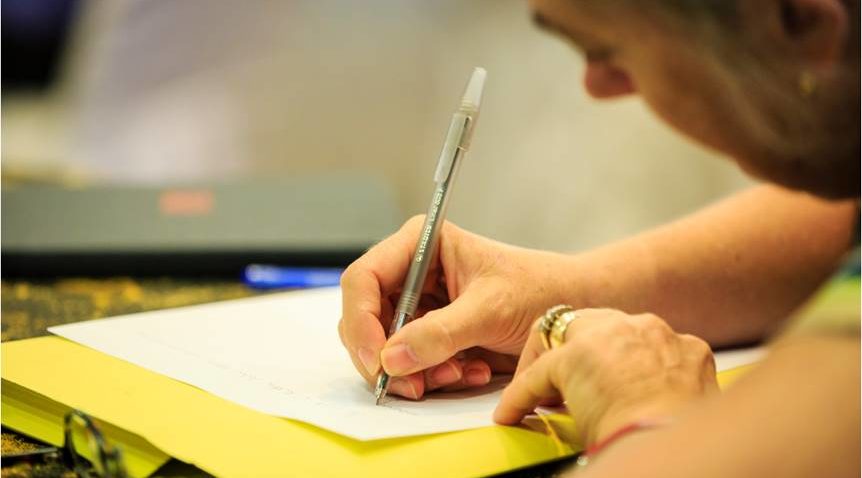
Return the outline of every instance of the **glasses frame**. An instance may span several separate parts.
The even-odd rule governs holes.
[[[63,422],[64,440],[62,447],[45,447],[32,451],[7,455],[3,457],[5,464],[32,463],[40,461],[47,463],[56,462],[61,462],[71,469],[81,478],[127,478],[121,450],[110,443],[92,419],[85,413],[77,409],[73,409],[65,414]],[[73,424],[77,420],[83,427],[88,439],[94,441],[96,455],[93,463],[82,455],[75,449]]]
[[[123,464],[121,451],[106,440],[101,431],[88,415],[77,409],[73,409],[64,416],[64,458],[81,478],[126,478],[125,468]],[[96,443],[97,463],[91,463],[75,449],[72,424],[74,419],[80,419],[83,423],[89,438]],[[93,475],[93,467],[100,471]]]

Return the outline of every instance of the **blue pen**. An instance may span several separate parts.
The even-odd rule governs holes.
[[[269,265],[251,264],[244,269],[242,276],[243,282],[250,287],[258,289],[293,288],[308,288],[334,286],[340,285],[340,279],[343,269],[335,268],[278,267]]]

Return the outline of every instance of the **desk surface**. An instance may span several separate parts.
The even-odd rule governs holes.
[[[220,279],[200,279],[152,278],[139,280],[126,277],[103,279],[72,278],[53,280],[29,281],[0,281],[2,300],[2,342],[46,335],[46,327],[67,323],[151,310],[246,297],[257,294],[239,282]],[[66,470],[56,465],[38,465],[32,469],[29,465],[19,465],[14,467],[3,467],[1,477],[62,476]],[[19,452],[38,447],[38,442],[4,428],[2,435],[2,454]],[[170,463],[167,469],[159,472],[160,476],[181,476],[196,472],[203,476],[207,475],[199,470],[179,467],[178,463]],[[68,472],[68,476],[75,477],[74,473]]]
[[[28,281],[0,281],[2,299],[2,341],[23,339],[47,334],[46,329],[50,326],[124,314],[246,297],[259,294],[236,281],[199,278],[188,279],[170,278],[135,279],[126,277],[103,279],[71,278],[52,280]],[[13,467],[2,467],[1,477],[65,476],[74,477],[74,473],[57,465],[38,465],[34,467],[24,464]],[[2,435],[2,454],[20,452],[40,446],[38,442],[4,428]],[[553,463],[506,475],[512,477],[555,477],[568,466],[569,460],[562,463]],[[209,476],[196,468],[172,460],[157,472],[157,476]],[[250,445],[241,437],[237,437],[237,443],[243,446]]]

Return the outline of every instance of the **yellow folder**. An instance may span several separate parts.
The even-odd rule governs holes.
[[[498,473],[548,461],[580,451],[574,425],[567,415],[552,415],[547,423],[532,421],[521,427],[496,426],[443,434],[363,442],[347,438],[301,422],[265,415],[116,358],[55,336],[2,343],[2,424],[57,446],[62,442],[62,415],[72,407],[82,410],[99,420],[107,437],[123,449],[131,476],[148,476],[172,456],[218,476],[256,477],[277,476],[356,476],[399,477],[478,476]],[[849,317],[858,324],[859,278],[836,282],[813,301],[812,311],[827,310],[829,316]],[[719,373],[719,385],[724,388],[746,372],[748,365]]]
[[[107,437],[123,449],[127,466],[132,476],[148,476],[172,456],[218,476],[328,476],[429,477],[480,476],[511,470],[556,459],[579,451],[574,425],[568,415],[553,415],[548,424],[535,420],[522,427],[493,427],[424,436],[361,442],[297,421],[262,414],[135,365],[55,336],[2,343],[2,424],[58,446],[62,441],[62,415],[71,408],[81,409],[99,420]],[[740,368],[719,374],[720,385],[726,386],[743,372]]]
[[[542,424],[520,427],[495,426],[443,434],[363,442],[351,439],[296,421],[262,414],[177,381],[56,336],[2,343],[2,421],[5,426],[57,445],[62,441],[62,416],[69,407],[80,409],[99,420],[107,437],[123,449],[127,465],[132,476],[147,476],[171,456],[218,476],[255,477],[278,476],[327,476],[428,477],[483,476],[539,463],[575,453],[577,447],[554,440]],[[551,421],[556,433],[570,439],[575,436],[573,426],[567,416],[557,415]]]

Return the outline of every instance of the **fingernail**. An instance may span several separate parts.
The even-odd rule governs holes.
[[[406,398],[417,400],[419,397],[417,392],[411,381],[403,378],[394,378],[389,384],[389,391]]]
[[[465,376],[465,381],[468,385],[475,386],[479,386],[486,385],[490,380],[490,375],[487,371],[483,370],[467,370]]]
[[[435,385],[439,386],[448,385],[458,381],[461,379],[461,373],[460,369],[450,362],[447,361],[435,368],[431,374],[431,378]]]
[[[418,363],[418,359],[410,347],[406,344],[398,344],[384,349],[381,356],[381,360],[386,371],[392,375],[401,375],[413,369]]]
[[[357,354],[361,362],[371,377],[372,376],[376,376],[378,372],[378,368],[379,366],[377,356],[373,351],[365,347],[361,347],[357,349]]]

